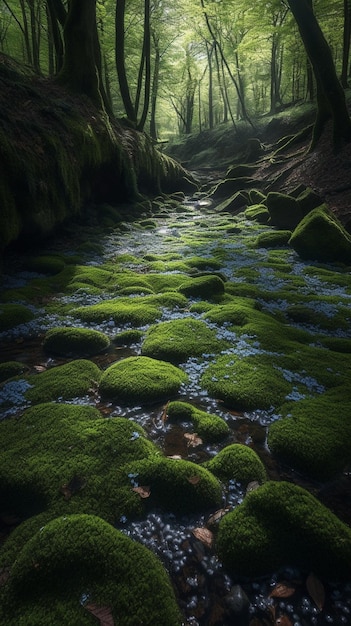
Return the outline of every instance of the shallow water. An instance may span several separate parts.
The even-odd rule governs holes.
[[[233,284],[249,283],[260,288],[264,297],[261,301],[262,309],[275,314],[286,310],[288,302],[275,295],[287,289],[294,290],[294,278],[300,277],[298,293],[312,297],[308,306],[332,318],[339,310],[350,311],[351,281],[345,286],[345,273],[339,268],[322,266],[335,272],[335,282],[327,282],[304,270],[313,268],[313,263],[303,263],[289,248],[281,252],[279,260],[291,268],[283,275],[278,265],[269,267],[271,256],[267,249],[257,249],[252,246],[253,238],[268,228],[247,221],[243,215],[234,218],[229,215],[217,214],[205,204],[202,208],[196,200],[186,199],[186,213],[168,212],[167,218],[157,218],[158,227],[152,230],[142,230],[137,223],[127,225],[123,232],[118,228],[109,231],[98,242],[103,245],[103,253],[86,259],[85,264],[97,267],[107,262],[118,262],[119,270],[132,269],[143,274],[150,272],[150,262],[144,257],[172,253],[183,260],[193,256],[209,259],[209,273],[212,259],[220,260],[220,272]],[[269,579],[239,582],[249,598],[248,616],[240,618],[233,609],[230,618],[224,608],[237,582],[230,579],[211,550],[194,535],[193,529],[204,525],[210,514],[181,518],[155,511],[138,523],[121,518],[119,526],[123,532],[143,543],[160,556],[171,576],[187,626],[214,626],[233,623],[258,625],[278,623],[279,616],[285,616],[286,621],[281,625],[296,626],[336,624],[351,624],[351,585],[326,585],[326,608],[320,612],[307,591],[300,572],[288,568]],[[160,403],[152,406],[119,406],[113,403],[105,403],[95,394],[71,400],[78,403],[95,405],[105,416],[125,416],[144,427],[149,437],[168,455],[177,455],[198,463],[210,458],[226,445],[237,442],[249,445],[260,455],[272,480],[291,480],[317,494],[319,486],[272,460],[266,441],[267,426],[280,416],[274,409],[244,412],[229,410],[199,386],[200,376],[214,357],[210,353],[197,358],[192,357],[179,366],[189,374],[189,382],[182,387],[178,399],[190,402],[224,419],[230,427],[230,435],[222,444],[189,446],[183,435],[192,429],[191,424],[171,424],[162,420],[164,405]],[[63,363],[68,359],[48,357],[43,351],[42,342],[46,330],[59,325],[93,327],[112,337],[129,327],[107,320],[99,325],[79,322],[74,317],[48,314],[45,306],[35,305],[33,311],[35,316],[33,321],[0,334],[1,362],[16,360],[27,366],[30,372],[37,372]],[[217,336],[229,340],[231,345],[226,354],[257,354],[263,351],[255,337],[238,335],[227,327],[211,323],[210,327],[216,330]],[[107,352],[92,358],[102,369],[127,356],[140,354],[141,341],[127,347],[112,346]],[[111,292],[103,292],[92,295],[85,293],[57,294],[54,299],[58,304],[71,303],[80,306],[97,303],[111,297]],[[239,483],[231,480],[223,493],[223,508],[232,509],[242,502],[246,492]],[[24,409],[19,391],[18,399],[10,409],[6,406],[6,393],[15,395],[16,389],[4,385],[0,390],[0,409],[2,418],[19,413]],[[4,277],[2,291],[14,289],[30,283],[37,275],[22,270]],[[300,399],[295,384],[302,383],[316,394],[323,391],[316,380],[298,378],[298,374],[285,371],[285,378],[291,382],[291,399]],[[338,337],[351,337],[351,311],[350,319],[346,318],[344,327],[326,331],[318,327],[293,324],[311,332],[311,345],[316,335],[326,333]],[[278,580],[293,581],[297,590],[294,597],[271,599],[270,593]],[[203,319],[198,312],[164,309],[158,321],[189,317]],[[337,295],[338,302],[329,303],[322,298]],[[233,226],[237,226],[238,233],[227,232]],[[77,252],[70,246],[65,252],[72,254]],[[242,274],[245,269],[253,270],[248,275]],[[341,517],[350,513],[340,510]],[[338,274],[343,279],[338,286]],[[162,273],[174,273],[166,269]]]

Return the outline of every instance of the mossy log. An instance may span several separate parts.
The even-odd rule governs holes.
[[[158,152],[152,142],[146,135],[127,128],[98,108],[88,98],[69,93],[62,87],[49,80],[28,75],[10,58],[0,55],[0,115],[2,122],[0,130],[0,255],[13,242],[44,238],[69,219],[85,217],[85,210],[88,205],[108,203],[117,204],[134,200],[142,193],[168,192],[193,186],[191,177],[178,163]]]

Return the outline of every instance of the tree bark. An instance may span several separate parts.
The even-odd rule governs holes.
[[[58,76],[59,81],[73,91],[87,95],[94,103],[99,108],[103,109],[103,103],[99,86],[100,82],[100,78],[96,60],[96,42],[97,38],[96,9],[96,0],[71,0],[69,12],[64,27],[64,33],[65,51],[63,65],[62,69]]]
[[[343,38],[343,58],[342,62],[341,83],[344,88],[348,88],[348,76],[349,62],[350,50],[351,28],[351,4],[350,0],[344,0],[344,15]]]
[[[131,99],[125,64],[125,34],[124,30],[125,14],[125,0],[117,0],[116,5],[115,36],[116,34],[115,51],[116,67],[121,96],[127,117],[132,122],[136,125],[137,121],[136,111]]]
[[[318,112],[311,147],[313,149],[321,135],[327,120],[331,117],[333,122],[333,137],[335,146],[351,140],[351,123],[346,104],[345,95],[337,76],[330,48],[313,13],[311,0],[287,0],[297,23],[300,34],[313,69],[317,85],[317,94]]]

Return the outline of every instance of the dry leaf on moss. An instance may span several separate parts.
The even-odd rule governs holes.
[[[132,487],[132,490],[136,492],[140,497],[144,499],[150,497],[151,493],[151,491],[150,486],[139,486],[135,487]]]
[[[96,605],[91,603],[84,605],[86,609],[99,620],[101,626],[114,626],[114,621],[111,608],[109,607],[99,607]]]

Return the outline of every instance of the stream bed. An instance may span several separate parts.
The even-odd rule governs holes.
[[[16,361],[22,364],[26,374],[38,374],[70,361],[69,357],[49,355],[42,349],[46,331],[59,326],[89,328],[103,332],[112,341],[108,349],[90,358],[102,371],[125,358],[142,355],[145,335],[154,323],[117,322],[112,317],[98,321],[78,320],[71,310],[100,304],[117,297],[137,299],[178,289],[177,277],[192,278],[215,275],[223,282],[225,292],[222,296],[188,295],[186,306],[161,307],[156,324],[183,319],[206,321],[207,326],[223,344],[221,359],[242,358],[277,352],[277,346],[262,345],[261,338],[237,323],[216,321],[209,313],[216,304],[228,304],[235,298],[255,301],[257,309],[285,326],[310,336],[309,347],[321,348],[326,338],[348,341],[351,336],[351,280],[347,268],[302,261],[290,247],[266,248],[257,247],[257,237],[270,228],[247,219],[244,214],[217,213],[209,198],[201,196],[164,204],[159,210],[134,222],[126,221],[114,228],[82,228],[76,241],[73,234],[41,251],[39,255],[65,258],[65,266],[72,269],[66,292],[66,281],[59,283],[53,273],[54,292],[44,292],[40,282],[48,275],[27,268],[27,256],[15,260],[16,271],[8,271],[2,278],[2,302],[22,304],[30,308],[32,319],[0,332],[1,363]],[[251,580],[244,577],[236,580],[227,573],[212,547],[198,531],[209,526],[208,521],[215,511],[181,515],[161,510],[151,510],[142,519],[132,520],[122,514],[115,524],[126,535],[142,543],[158,555],[169,573],[186,626],[250,625],[317,626],[351,624],[351,582],[339,584],[326,580],[320,583],[324,591],[323,607],[318,606],[318,592],[311,592],[311,584],[306,584],[306,574],[287,564],[272,575]],[[164,399],[148,404],[121,403],[101,397],[96,389],[83,396],[56,401],[93,406],[106,418],[125,417],[142,427],[164,456],[184,459],[199,464],[212,460],[225,446],[240,443],[255,451],[264,465],[270,480],[292,482],[309,491],[327,505],[348,525],[351,521],[349,467],[334,479],[324,483],[295,469],[273,456],[267,442],[268,428],[282,417],[279,406],[254,407],[230,406],[203,383],[203,376],[215,363],[217,355],[211,350],[176,363],[188,377],[181,386],[176,399],[224,420],[228,426],[228,436],[222,441],[207,443],[198,438],[193,424],[185,420],[175,423],[167,419]],[[324,392],[324,385],[318,378],[318,362],[313,372],[282,369],[284,381],[290,387],[285,399],[293,403]],[[11,379],[0,386],[0,420],[16,419],[28,406],[23,389],[23,380]],[[248,487],[233,479],[223,485],[221,509],[227,512],[239,507],[245,498]],[[14,528],[0,511],[3,542]],[[106,271],[107,285],[102,277],[97,283],[89,275],[89,268]],[[125,331],[140,331],[125,344],[114,340]],[[31,289],[31,302],[20,300],[24,289]],[[114,270],[118,275],[115,284],[110,280]],[[216,376],[213,372],[212,381],[216,390]],[[124,275],[130,279],[122,285]]]

